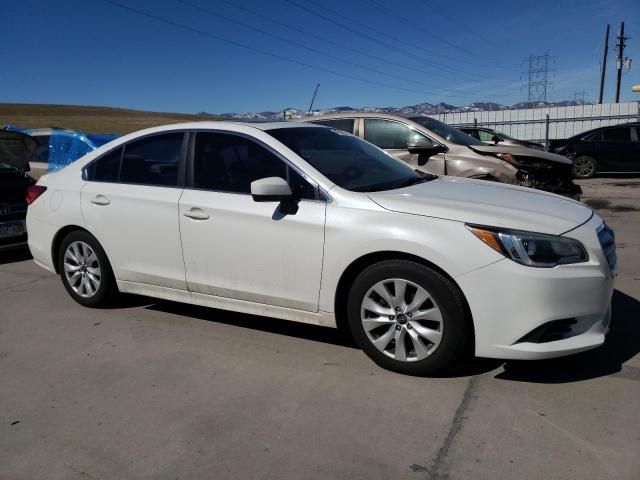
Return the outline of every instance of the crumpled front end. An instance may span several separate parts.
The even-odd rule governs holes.
[[[518,170],[516,173],[516,184],[522,186],[545,191],[561,195],[577,200],[579,200],[582,193],[582,188],[573,181],[572,164],[564,164],[540,162],[530,158],[517,158],[518,164]]]

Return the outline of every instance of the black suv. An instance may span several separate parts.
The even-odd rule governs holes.
[[[576,178],[589,178],[599,172],[625,172],[640,171],[640,122],[636,122],[599,128],[585,132],[565,140],[550,140],[550,150],[574,159],[573,173]]]

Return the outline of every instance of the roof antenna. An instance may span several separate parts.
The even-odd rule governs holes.
[[[309,116],[311,113],[312,109],[318,90],[320,85],[319,82],[316,86],[311,102],[309,107],[308,114]]]

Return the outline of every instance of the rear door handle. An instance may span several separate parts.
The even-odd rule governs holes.
[[[198,208],[192,208],[184,213],[184,216],[196,220],[206,220],[210,218],[209,214]]]
[[[110,204],[110,202],[107,198],[102,195],[97,195],[90,200],[93,204],[101,206],[105,206]]]

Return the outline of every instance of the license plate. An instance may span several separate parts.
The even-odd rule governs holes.
[[[4,238],[8,237],[19,236],[25,233],[25,227],[23,223],[14,223],[10,224],[0,225],[0,238]]]

